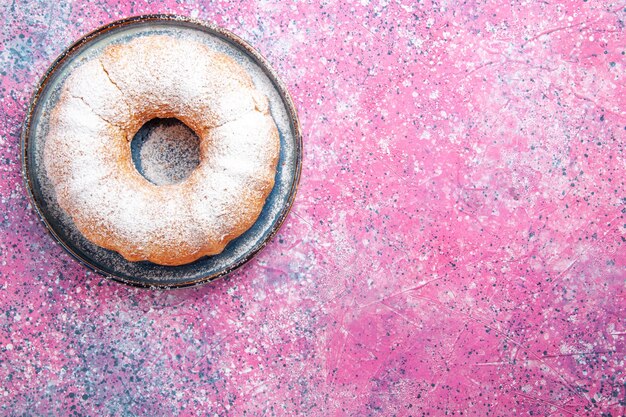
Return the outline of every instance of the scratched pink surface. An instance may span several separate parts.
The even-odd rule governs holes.
[[[299,1],[219,2],[196,5],[172,1],[88,2],[2,1],[0,36],[1,111],[0,124],[0,415],[231,416],[623,416],[626,412],[626,178],[626,3],[622,1],[503,2],[479,1],[405,1],[315,2]],[[289,88],[298,107],[304,132],[305,159],[296,205],[278,236],[257,258],[228,278],[199,288],[173,291],[143,291],[110,282],[78,265],[49,237],[30,206],[20,175],[19,135],[29,99],[40,76],[63,49],[85,33],[118,18],[141,13],[179,13],[219,24],[251,42],[267,57]]]

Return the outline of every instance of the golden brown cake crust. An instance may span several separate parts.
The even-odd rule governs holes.
[[[212,50],[199,42],[160,35],[150,35],[136,38],[124,44],[109,46],[99,55],[77,67],[63,84],[58,102],[52,111],[44,151],[44,163],[61,207],[72,219],[80,232],[96,245],[118,252],[129,261],[147,260],[160,265],[183,265],[207,255],[219,254],[229,242],[250,228],[258,217],[273,186],[279,152],[279,134],[270,112],[267,98],[256,89],[249,75],[232,58]],[[139,128],[150,119],[177,117],[200,137],[200,165],[181,183],[157,186],[149,182],[138,173],[131,160],[130,142]]]

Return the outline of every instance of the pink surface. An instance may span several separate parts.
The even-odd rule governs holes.
[[[421,416],[618,416],[626,414],[626,269],[626,151],[626,3],[605,1],[515,2],[444,1],[325,3],[265,1],[194,4],[101,1],[82,5],[64,1],[8,1],[0,5],[0,69],[1,77],[0,160],[0,414],[12,415]],[[252,43],[267,57],[288,86],[299,110],[305,142],[304,168],[296,204],[277,238],[254,260],[228,278],[199,288],[171,291],[139,290],[111,282],[79,266],[49,237],[30,206],[20,175],[19,131],[35,84],[55,57],[74,40],[103,23],[141,13],[180,13],[222,25]]]

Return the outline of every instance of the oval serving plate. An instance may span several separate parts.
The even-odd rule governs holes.
[[[40,82],[31,102],[22,133],[23,174],[33,205],[52,236],[74,257],[88,267],[114,280],[135,286],[169,288],[195,285],[213,280],[233,271],[254,257],[277,232],[287,215],[294,200],[300,176],[302,157],[302,141],[300,128],[294,104],[284,85],[263,57],[243,40],[226,30],[188,18],[174,15],[144,15],[113,22],[86,35],[71,46],[53,63]],[[42,156],[51,108],[55,105],[63,81],[79,63],[114,43],[123,43],[134,37],[157,33],[163,35],[191,37],[204,43],[213,49],[231,56],[247,70],[257,87],[268,95],[271,112],[279,131],[281,147],[275,184],[256,223],[240,237],[230,242],[222,253],[182,266],[163,266],[147,262],[129,262],[117,253],[99,247],[86,240],[75,227],[71,219],[59,208],[42,160]]]

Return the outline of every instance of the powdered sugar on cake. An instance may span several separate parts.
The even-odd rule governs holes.
[[[245,232],[256,220],[273,185],[279,150],[278,132],[269,111],[267,98],[257,90],[245,70],[227,56],[214,52],[198,42],[157,35],[133,38],[127,43],[107,47],[97,56],[77,67],[64,83],[58,102],[52,112],[44,152],[44,161],[59,203],[85,237],[100,246],[117,251],[130,261],[147,260],[166,265],[175,265],[190,262],[202,256],[219,253],[229,241]],[[186,167],[172,168],[168,175],[180,179],[179,183],[163,185],[155,166],[144,166],[144,172],[155,184],[150,183],[137,172],[131,160],[130,141],[135,133],[148,119],[176,117],[194,130],[200,139],[200,164],[187,178],[182,179]],[[147,146],[147,161],[160,149]]]

